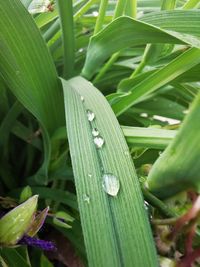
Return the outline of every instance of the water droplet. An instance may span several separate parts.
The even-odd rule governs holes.
[[[85,201],[88,205],[90,202],[90,197],[86,194],[84,194],[83,197],[84,203]]]
[[[94,128],[92,131],[92,135],[95,137],[99,135],[99,132],[97,128]]]
[[[77,51],[81,53],[85,50],[82,48],[81,48]]]
[[[82,102],[84,102],[84,100],[85,100],[83,96],[80,97]]]
[[[97,148],[101,148],[104,144],[104,139],[100,136],[94,138],[94,142]]]
[[[146,201],[144,201],[144,206],[147,211],[148,211],[149,207],[149,203]]]
[[[90,120],[90,122],[94,120],[95,116],[95,115],[91,110],[87,110],[87,117],[89,122]]]
[[[161,151],[159,151],[159,156],[161,156],[163,152]]]
[[[108,173],[107,173],[103,175],[103,181],[102,185],[105,192],[110,195],[113,196],[117,196],[118,192],[119,192],[120,186],[119,180],[115,175]]]
[[[91,178],[92,176],[91,172],[90,174],[89,172],[88,177]]]

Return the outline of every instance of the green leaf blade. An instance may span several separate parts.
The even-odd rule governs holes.
[[[67,82],[62,80],[64,89],[66,113],[67,129],[74,172],[79,206],[88,258],[90,266],[146,266],[157,266],[157,261],[151,233],[144,208],[143,201],[133,165],[120,127],[112,111],[102,95],[88,82],[79,76]],[[120,181],[120,188],[117,197],[111,197],[102,189],[102,177],[104,173],[110,173],[116,176]],[[97,150],[93,142],[93,138],[91,132],[91,126],[87,119],[87,109],[94,111],[95,115],[94,125],[100,131],[100,135],[104,138],[105,143],[102,149]],[[81,96],[85,99],[83,103],[81,100]]]
[[[64,107],[62,103],[62,93],[60,85],[54,65],[43,39],[31,16],[20,2],[21,1],[15,0],[4,1],[0,0],[0,25],[1,29],[0,38],[0,67],[1,73],[6,83],[22,104],[51,132],[52,132],[56,125],[58,126],[63,125],[64,119]]]

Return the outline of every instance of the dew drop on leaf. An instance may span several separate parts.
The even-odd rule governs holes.
[[[94,128],[92,131],[92,135],[95,137],[96,137],[100,134],[99,133],[98,129]]]
[[[102,147],[104,144],[104,139],[100,136],[94,138],[94,142],[97,148],[102,148]]]
[[[94,120],[95,116],[94,112],[90,111],[92,110],[87,110],[87,115],[88,121],[92,122]]]
[[[90,202],[90,197],[86,194],[84,194],[83,197],[83,201],[87,203],[88,205]]]
[[[103,175],[103,180],[102,184],[104,191],[108,194],[112,196],[117,196],[118,193],[120,188],[120,184],[119,180],[115,175],[108,173],[107,173]]]

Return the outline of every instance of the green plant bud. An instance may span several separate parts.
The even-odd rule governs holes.
[[[32,191],[30,186],[25,186],[20,195],[20,203],[24,202],[25,201],[31,197],[32,195]]]
[[[34,216],[36,209],[38,200],[38,196],[34,194],[34,196],[30,198],[25,202],[13,209],[5,215],[0,219],[0,246],[11,246],[16,244],[23,236],[28,230],[34,218]]]

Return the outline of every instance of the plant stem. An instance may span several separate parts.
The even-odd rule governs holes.
[[[72,0],[57,0],[58,9],[60,18],[62,32],[64,51],[64,64],[63,77],[67,79],[72,77],[73,75],[74,70],[75,54],[74,28],[73,21],[73,5]]]
[[[196,5],[200,3],[200,0],[188,0],[188,2],[186,2],[182,8],[183,9],[191,9],[196,7]]]
[[[46,42],[47,42],[51,39],[54,34],[57,34],[55,33],[59,30],[60,26],[60,19],[58,19],[60,18],[56,19],[53,23],[46,31],[43,36]]]
[[[143,57],[140,63],[134,71],[130,77],[131,78],[133,78],[143,70],[147,63],[147,59],[150,55],[150,58],[155,47],[155,45],[147,44],[145,49]],[[176,0],[163,0],[161,8],[161,10],[173,10],[175,8],[176,4]]]
[[[97,0],[89,0],[86,4],[75,13],[74,17],[74,21],[77,21],[82,15],[88,11],[93,4],[97,2]]]
[[[114,53],[107,62],[104,66],[105,67],[101,68],[99,72],[93,82],[96,83],[108,70],[118,58],[120,54],[120,51],[119,51],[115,53]],[[115,10],[114,14],[113,19],[115,19],[120,16],[123,15],[125,7],[126,7],[126,0],[118,0]],[[105,2],[108,0],[104,1]]]
[[[137,67],[133,72],[131,76],[130,77],[131,79],[135,77],[137,74],[141,72],[146,65],[146,59],[149,55],[151,49],[151,45],[149,44],[147,44],[145,48],[145,49],[142,59],[140,63]]]
[[[160,200],[151,193],[143,186],[142,185],[142,190],[144,197],[151,205],[155,207],[164,215],[169,218],[174,217],[178,217],[179,215],[177,214],[166,205]]]
[[[126,5],[127,0],[118,0],[114,13],[113,19],[117,19],[116,18],[123,15]]]
[[[108,4],[108,0],[101,0],[99,10],[99,15],[98,15],[94,31],[94,34],[98,33],[101,29],[102,29],[105,15],[107,6]]]
[[[136,18],[137,12],[137,0],[127,0],[126,9],[126,15],[127,15],[133,18]]]
[[[97,83],[100,79],[108,70],[118,58],[120,54],[120,52],[117,52],[113,54],[103,67],[102,67],[97,75],[93,81],[95,83]]]
[[[174,10],[174,9],[176,6],[176,0],[170,0],[172,1],[167,0],[163,0],[162,3],[161,10]]]

